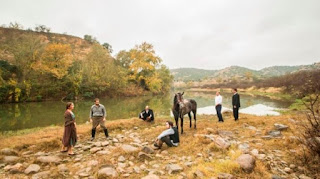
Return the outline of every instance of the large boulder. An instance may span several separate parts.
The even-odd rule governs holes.
[[[55,156],[41,156],[37,158],[37,161],[41,163],[54,163],[56,164],[61,162],[61,159],[59,157]]]
[[[104,178],[113,177],[111,178],[116,178],[118,175],[117,171],[112,167],[107,167],[100,169],[98,172],[98,177],[99,179],[102,178],[100,179]]]
[[[248,173],[252,172],[255,166],[255,161],[254,157],[248,154],[243,154],[239,156],[236,161],[237,161],[240,166],[244,171]]]
[[[40,170],[40,166],[36,164],[32,164],[28,166],[29,167],[25,169],[24,173],[27,174],[31,174],[36,173]]]

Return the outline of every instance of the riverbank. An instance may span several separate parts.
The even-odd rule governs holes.
[[[218,123],[216,116],[204,115],[198,117],[196,130],[189,128],[189,120],[185,120],[184,125],[185,133],[180,136],[180,147],[168,148],[165,144],[161,150],[152,150],[151,146],[155,137],[165,129],[164,124],[166,120],[173,120],[165,117],[156,119],[155,123],[146,123],[134,118],[106,122],[111,137],[108,141],[100,130],[97,138],[94,142],[90,142],[90,124],[77,125],[79,140],[75,150],[77,155],[72,157],[60,153],[61,141],[63,126],[48,127],[31,133],[0,137],[0,149],[10,148],[16,151],[9,155],[18,155],[10,161],[0,164],[0,177],[19,178],[39,177],[52,178],[103,178],[107,175],[113,175],[119,178],[140,178],[153,174],[163,178],[184,178],[203,177],[208,178],[212,177],[233,176],[239,178],[270,178],[274,175],[290,178],[302,177],[306,175],[312,177],[316,176],[296,158],[304,153],[297,140],[298,132],[296,123],[301,119],[299,115],[263,116],[256,116],[241,114],[239,122],[232,121],[232,113],[224,113],[225,123]],[[23,174],[32,163],[40,168],[33,174]],[[251,169],[243,169],[243,164],[252,158],[255,162]],[[10,160],[4,155],[0,155],[0,161]],[[275,123],[280,123],[288,127],[280,129]],[[243,158],[244,153],[249,153]]]

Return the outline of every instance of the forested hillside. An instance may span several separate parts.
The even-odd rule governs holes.
[[[135,95],[140,95],[146,92],[155,94],[168,92],[173,79],[167,67],[161,64],[162,60],[156,54],[152,45],[144,42],[127,51],[124,50],[117,54],[115,58],[109,54],[112,50],[111,46],[107,43],[100,44],[96,39],[89,35],[85,35],[84,39],[77,37],[62,34],[50,33],[47,31],[42,31],[24,30],[12,28],[0,28],[0,102],[8,102],[39,101],[47,99],[59,100],[64,98],[73,99],[81,97],[110,96],[120,95],[124,96]]]

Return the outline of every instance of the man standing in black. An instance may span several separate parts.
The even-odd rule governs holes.
[[[238,113],[240,106],[240,97],[238,93],[237,94],[237,90],[235,87],[233,90],[232,88],[233,95],[232,99],[233,113],[235,121],[237,121],[239,117]]]

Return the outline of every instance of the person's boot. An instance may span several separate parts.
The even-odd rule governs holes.
[[[104,132],[107,139],[109,137],[108,132],[108,130],[106,129],[104,129]]]
[[[95,138],[96,129],[92,129],[92,136],[91,140],[92,142]]]

